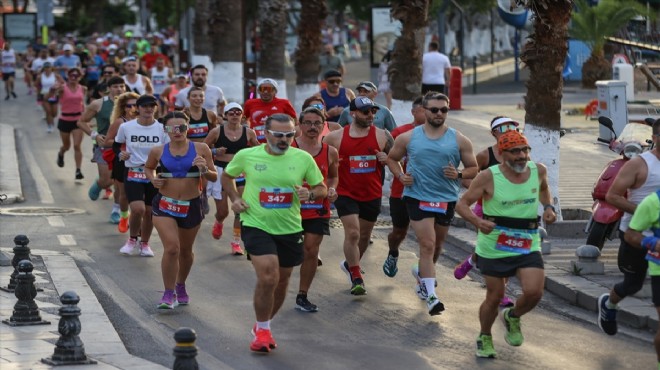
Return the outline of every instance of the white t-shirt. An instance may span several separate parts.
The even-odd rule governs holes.
[[[219,87],[211,85],[205,85],[205,99],[203,105],[204,109],[212,111],[217,114],[217,107],[218,103],[224,101],[224,95],[222,89]],[[175,107],[189,107],[190,104],[187,98],[188,92],[191,87],[189,86],[179,91],[179,93],[174,97],[176,98],[175,103]]]
[[[39,72],[43,66],[44,63],[49,62],[53,65],[54,65],[55,59],[51,57],[47,57],[46,59],[37,58],[32,61],[31,71],[35,72]]]
[[[1,65],[2,73],[14,73],[16,65],[16,57],[15,53],[13,49],[7,50],[2,50],[1,57]]]
[[[169,67],[164,67],[162,71],[158,71],[157,67],[152,67],[150,71],[152,84],[154,93],[160,95],[165,88],[169,85]]]
[[[447,56],[436,51],[431,51],[423,54],[422,69],[422,84],[434,84],[445,85],[446,83],[444,73],[445,69],[451,68],[450,60]]]
[[[170,141],[168,134],[164,132],[163,125],[157,121],[148,126],[140,125],[135,118],[134,120],[125,122],[120,126],[114,142],[126,144],[126,150],[130,155],[129,159],[125,161],[126,167],[140,167],[145,165],[150,150],[155,146],[164,144]]]

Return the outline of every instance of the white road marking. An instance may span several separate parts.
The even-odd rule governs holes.
[[[47,181],[42,172],[38,163],[35,159],[31,150],[24,150],[23,153],[25,156],[28,171],[32,174],[40,199],[43,204],[54,204],[54,199]],[[16,130],[17,134],[21,143],[21,147],[30,149],[32,144],[28,142],[27,137],[20,130]]]
[[[57,236],[59,241],[62,246],[72,246],[77,245],[77,244],[73,235],[65,234],[67,235],[59,235]]]
[[[64,227],[65,225],[62,216],[48,216],[46,217],[50,226],[55,227]]]

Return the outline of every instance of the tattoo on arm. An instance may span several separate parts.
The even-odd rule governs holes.
[[[394,144],[394,139],[388,131],[385,131],[386,137],[386,141],[387,139],[385,146],[383,150],[385,153],[389,153],[389,152],[392,148]]]

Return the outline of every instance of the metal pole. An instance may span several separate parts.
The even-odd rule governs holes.
[[[518,64],[519,56],[519,43],[520,33],[519,35],[520,30],[517,28],[515,29],[514,46],[514,81],[517,82],[519,81],[519,62]]]
[[[473,61],[473,79],[472,90],[473,94],[477,95],[477,56],[473,56],[472,63]]]
[[[494,64],[494,51],[495,47],[494,30],[494,11],[492,8],[490,11],[490,36],[491,46],[490,59],[491,64]]]

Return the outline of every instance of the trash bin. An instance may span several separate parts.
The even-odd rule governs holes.
[[[461,68],[457,67],[451,67],[450,72],[449,96],[450,102],[450,109],[455,110],[462,110],[462,72]]]

